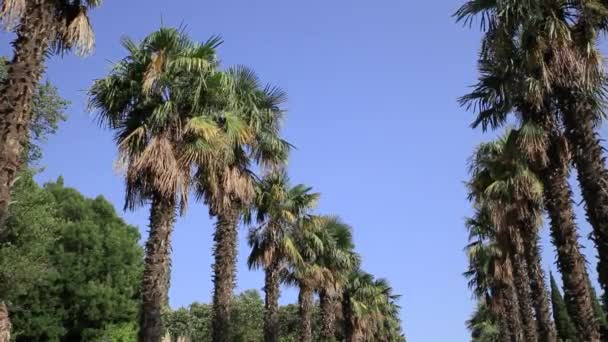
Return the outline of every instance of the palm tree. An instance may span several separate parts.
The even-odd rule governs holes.
[[[517,136],[517,132],[508,130],[505,135],[493,142],[481,144],[477,149],[471,162],[472,179],[469,183],[470,197],[479,206],[487,206],[490,213],[493,226],[497,229],[498,241],[505,241],[513,262],[515,287],[519,292],[518,297],[527,340],[536,340],[537,331],[543,341],[556,341],[556,332],[550,316],[549,304],[538,244],[538,230],[541,225],[543,193],[542,185],[534,173],[528,166],[520,151],[512,145]],[[530,315],[533,305],[536,319]]]
[[[294,238],[293,229],[308,229],[301,224],[302,220],[308,220],[310,210],[315,207],[320,195],[310,191],[313,189],[302,184],[290,187],[288,175],[283,171],[278,171],[269,174],[260,181],[256,188],[256,195],[253,204],[253,214],[249,214],[246,220],[250,224],[254,219],[258,225],[250,232],[249,243],[252,248],[248,261],[249,268],[263,268],[265,272],[265,310],[264,329],[266,342],[278,342],[278,306],[280,278],[281,273],[288,263],[298,265],[304,262],[302,255],[298,251]],[[314,288],[310,288],[311,294]]]
[[[303,262],[294,262],[288,265],[282,276],[284,282],[295,285],[299,288],[300,332],[300,342],[312,342],[312,315],[314,292],[317,291],[321,294],[322,326],[321,338],[326,341],[335,338],[333,322],[336,308],[335,303],[337,292],[343,285],[346,277],[359,262],[359,258],[353,251],[352,235],[350,227],[343,223],[338,217],[326,216],[314,216],[301,221],[297,228],[291,231],[295,244]]]
[[[554,44],[556,36],[563,38],[568,36],[570,32],[562,19],[564,6],[559,2],[519,1],[489,2],[474,0],[468,2],[457,12],[458,20],[468,21],[477,15],[481,15],[486,33],[480,58],[480,79],[473,92],[462,98],[462,104],[477,108],[478,116],[472,126],[477,126],[497,128],[503,125],[512,113],[517,114],[520,124],[517,144],[543,183],[545,208],[550,216],[552,239],[557,251],[557,261],[565,287],[569,312],[581,335],[588,341],[599,341],[598,323],[594,320],[590,291],[585,281],[588,277],[584,258],[581,254],[572,204],[572,191],[568,182],[569,168],[569,155],[568,144],[559,127],[556,107],[552,97],[553,80],[563,77],[556,66],[562,63],[559,59],[545,60],[552,55],[546,48]]]
[[[255,197],[254,176],[250,165],[254,163],[264,169],[276,169],[286,163],[291,146],[280,137],[280,129],[284,113],[280,106],[286,101],[286,93],[279,88],[268,85],[263,88],[256,74],[246,67],[237,67],[227,70],[234,95],[229,109],[215,119],[227,138],[228,149],[222,153],[227,156],[220,163],[202,163],[196,174],[198,195],[208,204],[212,216],[217,217],[216,227],[214,233],[214,253],[215,261],[213,267],[214,294],[213,299],[213,342],[227,342],[230,335],[230,308],[235,284],[237,229],[241,214],[250,204]]]
[[[571,11],[577,17],[575,23],[570,25],[571,39],[566,42],[568,51],[576,58],[567,61],[558,72],[567,77],[556,84],[555,89],[556,104],[560,112],[565,135],[572,148],[572,159],[577,170],[577,175],[586,210],[587,218],[593,229],[593,240],[598,251],[598,263],[597,267],[600,284],[604,292],[608,291],[608,171],[605,164],[605,158],[601,139],[595,130],[605,115],[603,107],[606,96],[604,84],[603,58],[598,46],[598,32],[606,30],[608,6],[600,1],[573,1]],[[554,48],[556,54],[565,48]]]
[[[297,286],[299,288],[298,301],[300,322],[299,333],[299,342],[313,342],[312,319],[314,300],[314,292],[325,279],[331,277],[330,271],[318,263],[318,258],[327,248],[331,248],[329,240],[323,239],[327,236],[320,225],[321,217],[313,216],[299,220],[295,228],[289,231],[289,238],[293,241],[296,251],[292,257],[288,258],[291,262],[287,262],[285,267],[281,273],[281,279],[284,283]]]
[[[99,122],[114,131],[119,151],[119,165],[126,170],[125,178],[126,184],[125,209],[133,210],[147,202],[151,203],[150,212],[150,233],[146,244],[145,265],[142,283],[142,305],[139,334],[139,341],[160,341],[164,333],[162,317],[163,311],[168,304],[168,291],[170,272],[171,237],[177,209],[185,210],[190,184],[192,163],[202,160],[215,160],[225,144],[219,127],[214,124],[213,117],[224,110],[225,104],[217,100],[225,97],[230,88],[224,87],[226,77],[217,71],[216,49],[221,42],[218,38],[213,38],[202,44],[192,42],[183,31],[172,28],[162,28],[148,35],[139,45],[128,38],[123,40],[123,45],[129,55],[115,65],[109,76],[95,81],[90,91],[90,106],[98,111]]]
[[[1,236],[10,201],[10,189],[16,174],[22,164],[22,150],[28,139],[28,129],[31,119],[31,105],[35,89],[44,71],[44,65],[50,49],[63,53],[75,47],[77,53],[84,55],[93,49],[94,37],[87,14],[88,9],[101,5],[101,0],[2,0],[0,4],[0,19],[8,29],[15,30],[16,38],[12,44],[14,53],[13,58],[9,64],[6,79],[0,87],[0,114],[2,118],[3,128],[0,134],[0,236]]]
[[[398,314],[400,309],[396,302],[399,296],[393,294],[392,289],[385,279],[376,279],[371,275],[360,270],[354,270],[350,276],[342,297],[342,303],[345,338],[346,342],[398,341],[405,341],[401,329],[400,321]]]
[[[321,339],[326,342],[331,342],[335,340],[335,326],[337,305],[343,289],[351,272],[360,265],[360,257],[354,250],[354,245],[352,233],[352,229],[338,217],[325,216],[320,221],[325,243],[328,247],[323,249],[317,257],[317,263],[328,270],[329,277],[325,277],[317,289],[320,301],[322,322]]]
[[[474,296],[481,302],[485,302],[496,317],[501,341],[510,342],[522,341],[522,322],[517,295],[513,285],[513,273],[512,264],[504,245],[497,242],[496,237],[496,230],[493,226],[490,213],[487,207],[476,208],[474,216],[466,221],[466,225],[469,231],[469,243],[466,248],[469,260],[469,268],[464,274],[469,280],[469,286],[473,291]]]
[[[471,332],[471,342],[500,342],[500,332],[495,314],[484,300],[480,300],[477,305],[476,309],[469,320],[466,323],[467,327]]]

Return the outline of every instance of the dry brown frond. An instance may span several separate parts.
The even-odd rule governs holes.
[[[180,196],[183,209],[187,200],[187,195],[189,184],[189,177],[190,171],[189,167],[178,160],[176,151],[174,146],[170,140],[163,136],[160,136],[152,138],[143,152],[127,160],[128,166],[127,181],[131,183],[137,183],[142,184],[144,192],[155,192],[167,197]],[[121,155],[126,155],[125,150]]]
[[[81,8],[75,18],[68,24],[67,29],[63,38],[66,42],[68,46],[74,47],[76,50],[76,54],[80,56],[87,56],[94,50],[95,42],[95,37],[86,9]]]
[[[549,66],[551,82],[561,87],[570,88],[574,87],[585,90],[592,90],[601,84],[603,75],[602,57],[595,49],[588,51],[582,51],[572,46],[557,46],[552,49],[553,55]]]
[[[222,173],[223,187],[224,191],[232,197],[243,203],[249,203],[255,195],[255,190],[253,180],[250,175],[242,172],[236,167],[226,167]]]
[[[26,10],[26,0],[3,0],[2,5],[0,9],[0,19],[3,21],[6,28],[9,31],[15,28],[19,23]]]
[[[161,50],[153,54],[152,59],[150,63],[144,76],[143,89],[144,94],[150,94],[159,77],[162,73],[164,69],[166,61],[165,50]]]

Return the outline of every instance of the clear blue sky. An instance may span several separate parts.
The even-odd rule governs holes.
[[[388,278],[402,298],[404,324],[409,342],[468,341],[464,323],[473,307],[463,274],[466,266],[464,217],[470,212],[462,182],[466,179],[466,161],[475,145],[485,138],[468,127],[472,115],[459,108],[456,101],[476,79],[475,63],[480,34],[454,23],[451,16],[463,0],[417,1],[383,0],[379,1],[191,0],[109,0],[91,16],[97,33],[97,53],[85,60],[69,56],[61,60],[54,58],[49,64],[48,77],[72,103],[69,121],[62,126],[59,134],[51,138],[45,150],[46,171],[38,177],[42,182],[63,175],[66,183],[91,196],[102,194],[122,209],[123,181],[113,170],[116,149],[109,133],[97,127],[85,104],[85,91],[94,79],[106,75],[112,63],[125,56],[118,40],[125,34],[138,40],[164,22],[168,25],[185,24],[190,35],[202,41],[217,33],[226,40],[219,53],[225,65],[245,64],[254,68],[264,79],[288,90],[290,97],[285,135],[296,147],[289,166],[293,182],[309,184],[323,194],[319,212],[339,215],[354,227],[357,247],[364,258],[364,267],[373,274]],[[211,299],[211,223],[203,205],[193,202],[186,216],[178,220],[174,236],[172,281],[170,293],[172,307],[177,307]],[[262,273],[247,271],[245,261],[248,249],[241,238],[238,280],[238,290],[262,287]],[[125,215],[127,221],[140,227],[145,236],[148,212],[145,208]],[[7,55],[9,35],[0,35],[0,52]],[[545,265],[553,264],[551,249],[546,245]],[[294,290],[287,290],[282,302],[294,301]]]

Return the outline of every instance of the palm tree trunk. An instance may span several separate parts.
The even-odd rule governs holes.
[[[517,294],[513,285],[514,284],[504,284],[503,289],[504,307],[507,331],[502,333],[512,342],[524,342],[522,333],[523,329]]]
[[[11,330],[12,326],[10,320],[8,308],[4,302],[0,302],[0,342],[9,342],[11,335]]]
[[[328,294],[326,290],[321,290],[319,294],[321,313],[322,326],[321,333],[321,341],[326,342],[335,342],[335,310],[336,306],[335,299]]]
[[[273,261],[267,268],[265,271],[265,285],[264,289],[265,293],[264,331],[264,342],[278,342],[279,338],[279,323],[278,316],[279,306],[278,302],[280,293],[279,264],[277,261]]]
[[[353,316],[352,307],[350,301],[350,297],[349,293],[344,293],[342,299],[342,305],[344,328],[343,326],[344,332],[345,342],[357,342],[355,338],[355,328],[353,324]]]
[[[498,338],[500,342],[514,342],[513,336],[513,330],[511,330],[509,322],[509,317],[505,308],[504,298],[502,298],[500,307],[494,309],[494,311],[498,320],[499,337]]]
[[[523,255],[519,250],[518,247],[516,252],[513,256],[514,286],[517,292],[518,306],[521,318],[524,340],[527,342],[534,342],[538,341],[538,338],[536,324],[533,314],[533,310],[531,293],[530,282],[527,271],[527,264]]]
[[[541,264],[540,248],[538,242],[538,230],[534,228],[534,224],[523,224],[521,228],[524,251],[529,278],[539,338],[540,341],[553,342],[557,342],[557,335],[554,324],[551,318],[551,312],[549,306],[549,299],[543,270]]]
[[[314,291],[313,291],[312,287],[308,286],[305,284],[300,284],[300,288],[298,300],[299,304],[300,318],[300,342],[312,342],[312,320],[313,298]]]
[[[160,342],[164,334],[164,327],[162,318],[163,312],[168,307],[168,290],[170,278],[170,267],[171,235],[174,227],[176,205],[174,199],[155,195],[152,202],[150,217],[150,233],[146,245],[145,262],[142,285],[142,307],[140,321],[139,342]]]
[[[490,308],[497,318],[499,338],[498,338],[500,342],[512,342],[516,341],[514,338],[514,333],[519,327],[513,319],[516,318],[517,309],[514,314],[510,296],[505,292],[509,289],[501,284],[500,286],[493,286],[491,289]]]
[[[10,190],[16,174],[22,165],[22,150],[28,136],[28,130],[31,114],[31,105],[34,92],[44,70],[44,64],[47,50],[52,36],[54,19],[54,1],[29,0],[27,4],[26,12],[16,33],[17,37],[13,44],[14,56],[8,67],[7,78],[0,88],[0,237],[2,232],[7,215],[11,196]]]
[[[230,342],[230,315],[232,298],[235,285],[237,253],[237,231],[239,214],[237,208],[230,208],[219,214],[218,217],[214,234],[214,250],[215,262],[213,266],[214,276],[213,315],[213,321],[212,325],[213,329],[213,342]]]
[[[584,108],[584,103],[578,103],[577,99],[570,96],[563,96],[562,99],[565,134],[570,143],[573,153],[573,160],[578,172],[577,176],[586,208],[587,219],[593,228],[593,239],[596,245],[598,253],[598,263],[597,267],[599,278],[599,282],[604,292],[608,292],[608,171],[605,165],[605,159],[599,137],[594,128],[593,119],[589,110]]]
[[[539,170],[539,176],[544,185],[545,201],[545,206],[551,220],[551,237],[557,251],[557,265],[563,279],[565,296],[568,311],[583,340],[591,342],[595,342],[600,340],[598,324],[595,319],[589,291],[586,281],[587,275],[585,260],[580,250],[576,223],[572,205],[572,191],[568,182],[568,159],[562,147],[564,143],[555,125],[548,116],[543,125],[550,136],[548,154],[549,164]]]

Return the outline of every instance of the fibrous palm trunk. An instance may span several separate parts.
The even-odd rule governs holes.
[[[239,214],[237,208],[229,208],[218,215],[214,236],[214,250],[215,262],[213,266],[214,293],[213,298],[213,321],[212,325],[213,329],[212,337],[214,342],[230,342],[230,317],[231,305],[235,284],[237,253],[237,231]]]
[[[279,306],[278,302],[280,293],[280,270],[278,261],[274,261],[265,269],[265,285],[264,289],[265,293],[264,331],[264,342],[278,342],[279,338],[279,322],[278,318]]]
[[[324,289],[319,292],[319,298],[321,310],[321,322],[322,326],[321,331],[321,340],[324,342],[335,342],[335,315],[336,303],[334,298],[328,294]]]
[[[572,202],[572,191],[568,182],[568,158],[565,154],[565,143],[551,115],[546,115],[543,123],[543,127],[549,136],[548,158],[549,162],[545,167],[541,167],[538,173],[544,186],[545,206],[551,220],[551,237],[557,251],[557,264],[563,279],[565,296],[568,312],[584,341],[595,342],[600,340],[599,328],[594,316],[590,293],[586,282],[587,274],[585,260],[581,253]]]
[[[514,286],[517,292],[518,306],[521,318],[524,340],[527,342],[534,342],[538,341],[538,338],[536,324],[533,314],[533,310],[531,292],[530,283],[527,271],[527,264],[520,248],[516,248],[516,251],[513,256]]]
[[[8,308],[4,302],[0,302],[0,342],[8,342],[10,341],[11,333],[11,325]]]
[[[545,284],[544,272],[541,265],[540,248],[538,242],[538,230],[534,228],[534,224],[528,224],[524,222],[521,228],[524,251],[530,283],[539,338],[540,341],[553,342],[557,342],[557,335],[554,324],[551,318],[547,288]]]
[[[500,307],[494,308],[494,312],[498,320],[498,330],[499,328],[498,337],[499,342],[513,342],[513,330],[510,329],[509,324],[509,318],[507,312],[505,308],[504,298],[502,297]]]
[[[512,283],[508,284],[502,284],[504,313],[505,311],[505,323],[504,325],[508,330],[501,333],[511,342],[523,342],[523,329],[517,294],[515,289]]]
[[[599,278],[599,282],[604,292],[608,292],[608,171],[605,164],[605,159],[599,137],[594,128],[594,121],[590,108],[586,108],[584,101],[579,102],[576,97],[564,95],[562,99],[562,113],[565,129],[565,134],[570,143],[573,159],[575,165],[583,199],[585,203],[587,218],[593,229],[593,239],[596,245],[598,254],[598,263],[597,267]]]
[[[164,333],[163,312],[168,307],[168,290],[170,278],[170,263],[171,239],[175,218],[176,205],[174,199],[156,195],[153,198],[150,213],[150,231],[146,246],[145,262],[142,285],[142,307],[140,321],[139,342],[161,342]]]
[[[300,342],[312,342],[312,320],[313,298],[314,293],[313,288],[305,284],[300,284],[299,297],[298,296],[300,319]]]
[[[55,6],[53,1],[31,0],[27,2],[26,11],[16,32],[17,36],[13,44],[14,56],[9,65],[6,79],[0,88],[0,237],[2,232],[7,215],[11,196],[10,190],[16,174],[21,166],[22,149],[28,138],[28,131],[31,115],[31,104],[36,87],[44,70],[44,64],[47,51],[52,39],[55,21]]]
[[[343,322],[344,326],[343,325],[345,340],[347,342],[357,342],[356,339],[355,328],[353,324],[353,317],[354,315],[350,301],[350,294],[347,292],[345,292],[342,297]]]

